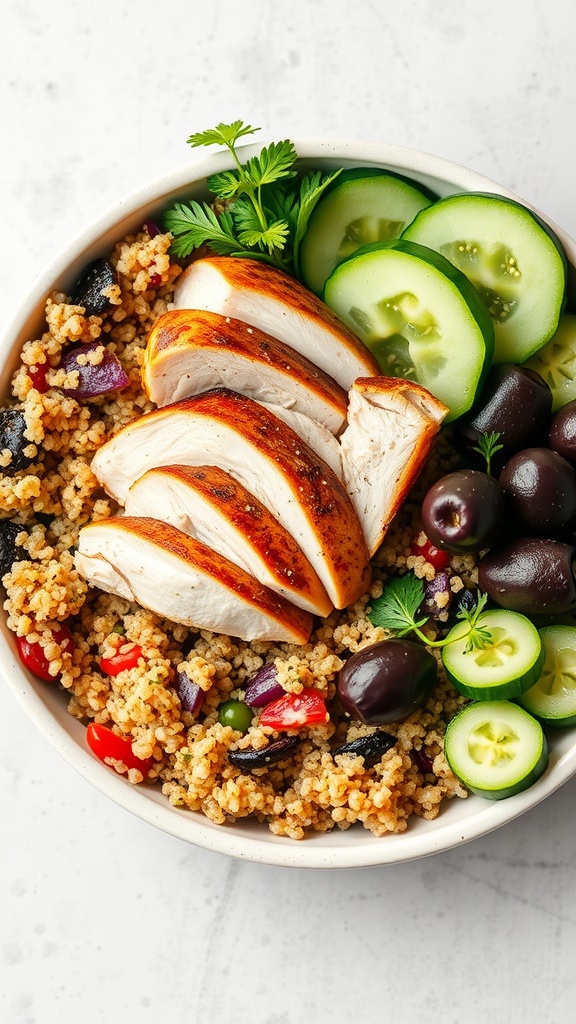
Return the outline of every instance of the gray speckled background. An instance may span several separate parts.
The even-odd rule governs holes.
[[[8,1024],[108,1024],[156,1021],[289,1024],[393,1020],[408,1024],[482,1024],[487,1020],[550,1024],[574,1020],[576,917],[574,781],[515,823],[456,851],[420,862],[355,872],[316,873],[239,863],[192,847],[158,832],[111,804],[72,771],[30,724],[10,694],[0,688],[0,796],[1,806],[0,1019]],[[63,0],[5,0],[1,7],[3,46],[0,113],[2,226],[6,237],[0,279],[3,314],[7,314],[52,252],[118,195],[191,157],[184,141],[190,132],[241,116],[274,137],[326,135],[380,140],[417,147],[474,167],[515,190],[576,236],[574,42],[576,15],[572,0],[434,1],[420,0],[313,0],[228,2],[100,0],[98,6]]]

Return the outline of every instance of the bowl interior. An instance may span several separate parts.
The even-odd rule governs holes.
[[[144,785],[135,787],[96,760],[86,748],[84,726],[66,712],[66,694],[28,674],[17,658],[14,637],[2,620],[0,624],[0,662],[2,675],[28,714],[66,760],[102,792],[137,816],[180,838],[200,846],[237,857],[272,864],[303,867],[356,867],[405,861],[442,851],[480,836],[508,822],[545,798],[576,772],[576,729],[557,730],[550,742],[550,764],[544,776],[528,790],[508,800],[493,802],[474,797],[446,802],[438,818],[431,822],[412,818],[407,832],[377,839],[359,826],[326,834],[315,834],[300,842],[273,836],[264,825],[240,820],[233,825],[217,826],[199,813],[173,808],[156,788]],[[230,165],[227,153],[218,153],[181,168],[132,192],[81,231],[50,263],[35,281],[0,338],[0,388],[5,395],[23,343],[43,330],[45,297],[55,290],[67,291],[88,261],[108,254],[118,240],[141,226],[145,220],[155,220],[172,200],[206,197],[205,177]],[[303,140],[295,143],[303,167],[377,166],[408,175],[441,196],[468,190],[488,191],[516,198],[512,192],[476,172],[433,156],[405,148],[345,140]],[[569,306],[576,307],[576,245],[559,227],[551,224],[563,243],[569,262]],[[244,148],[247,157],[261,146]]]

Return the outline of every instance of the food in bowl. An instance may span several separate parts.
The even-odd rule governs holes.
[[[180,472],[162,456],[135,515],[116,516],[125,495],[95,475],[100,453],[162,418],[140,382],[146,342],[165,316],[172,319],[175,287],[183,275],[183,260],[170,255],[171,237],[152,224],[119,243],[104,262],[90,268],[73,295],[51,297],[47,309],[47,328],[41,340],[26,342],[13,383],[12,436],[24,419],[27,444],[6,457],[3,497],[18,558],[10,557],[5,582],[10,626],[17,632],[24,664],[58,682],[69,695],[69,710],[88,725],[86,739],[96,754],[136,783],[161,785],[169,800],[221,823],[249,815],[265,820],[276,834],[294,837],[360,822],[378,835],[405,829],[411,814],[434,818],[443,799],[468,792],[449,766],[442,744],[446,725],[468,701],[448,677],[437,644],[466,599],[477,607],[477,552],[432,546],[422,530],[421,505],[430,487],[461,463],[452,441],[456,426],[444,428],[432,450],[411,442],[414,487],[399,510],[392,490],[386,516],[383,494],[378,494],[369,519],[372,583],[363,583],[359,566],[347,592],[333,564],[322,585],[329,598],[307,637],[264,639],[262,635],[243,639],[222,630],[192,628],[171,604],[170,618],[131,600],[134,569],[157,566],[158,533],[149,526],[156,487],[161,508],[166,509],[166,477],[209,498],[223,483]],[[409,677],[418,683],[408,696],[384,658],[387,685],[367,711],[356,700],[345,709],[343,681],[353,660],[370,665],[376,645],[397,642],[402,652],[413,642],[397,636],[401,629],[375,623],[391,579],[419,579],[430,616],[423,644],[414,644],[427,664]],[[177,399],[210,420],[210,436],[228,408],[227,431],[241,431],[250,399],[231,396],[229,392]],[[148,601],[151,605],[163,590],[173,599],[174,533],[163,511],[164,558]],[[107,587],[127,587],[116,595],[86,584],[82,557],[106,561]],[[260,262],[205,255],[190,268],[221,268],[228,259],[257,278]],[[491,333],[485,317],[478,311],[474,327],[477,382],[485,379],[487,357],[478,358],[479,342]],[[204,449],[202,464],[229,475],[238,508],[247,485],[229,465],[212,467]],[[418,381],[404,380],[386,394],[420,394]],[[355,391],[359,421],[371,378]],[[104,555],[120,543],[123,552],[117,565]],[[259,406],[259,428],[271,423],[269,411]],[[445,403],[427,393],[431,409]],[[183,433],[179,425],[170,435],[173,444]],[[284,421],[281,436],[293,437]],[[350,472],[362,464],[350,457]],[[360,537],[355,552],[364,561]],[[322,435],[326,452],[334,446]],[[405,338],[399,352],[406,361]],[[331,551],[334,538],[323,535]],[[130,469],[130,445],[124,463]]]

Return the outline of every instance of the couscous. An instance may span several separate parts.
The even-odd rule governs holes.
[[[336,694],[337,675],[350,655],[386,637],[386,631],[369,623],[367,609],[389,574],[411,568],[419,578],[432,581],[438,571],[420,550],[419,504],[427,486],[450,466],[453,458],[447,430],[441,436],[415,493],[409,497],[374,559],[371,590],[347,609],[316,621],[310,641],[302,646],[242,640],[205,631],[195,632],[122,599],[89,587],[74,568],[74,552],[82,525],[109,518],[118,510],[115,502],[104,492],[89,467],[95,451],[119,429],[154,408],[141,387],[141,369],[148,332],[169,305],[182,265],[170,256],[170,236],[147,224],[140,232],[121,241],[109,258],[116,276],[106,289],[107,310],[91,314],[69,296],[53,293],[46,302],[46,333],[25,343],[6,408],[19,411],[25,422],[20,464],[8,447],[1,454],[0,498],[4,545],[16,560],[4,558],[5,607],[10,628],[32,648],[43,653],[53,685],[61,687],[71,715],[130,739],[132,757],[108,755],[107,762],[135,784],[159,786],[171,804],[205,813],[212,821],[223,824],[251,814],[277,834],[300,840],[310,830],[344,829],[358,822],[378,836],[405,830],[412,814],[434,819],[444,799],[467,794],[449,768],[442,752],[446,724],[465,701],[449,684],[438,659],[439,683],[425,705],[402,722],[385,726],[389,747],[375,765],[353,751],[338,753],[338,748],[378,731],[346,716]],[[307,725],[273,763],[242,770],[234,764],[233,751],[258,751],[297,734],[260,725],[256,707],[238,731],[220,711],[226,702],[242,702],[247,684],[264,664],[273,664],[278,685],[289,695],[318,691],[330,710],[329,720]],[[62,350],[85,346],[78,365],[98,365],[108,352],[116,355],[129,382],[121,390],[91,398],[74,397],[80,371],[62,366]],[[453,556],[442,572],[449,577],[449,591],[438,594],[436,610],[438,621],[447,618],[450,595],[476,584],[475,562],[471,556]],[[193,684],[195,702],[186,699],[186,680]],[[62,638],[63,625],[71,632],[73,644]]]

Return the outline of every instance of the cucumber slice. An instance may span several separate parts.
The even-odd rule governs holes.
[[[551,389],[553,398],[552,412],[556,412],[564,405],[576,398],[576,315],[564,313],[561,317],[556,331],[548,343],[527,361],[527,366],[537,371],[544,379]]]
[[[539,631],[545,653],[545,661],[541,675],[536,684],[517,698],[522,707],[542,721],[552,726],[570,726],[576,724],[576,627],[557,625],[546,627]]]
[[[395,174],[375,168],[358,168],[343,172],[336,180],[335,184],[319,201],[313,212],[300,247],[299,266],[302,281],[319,296],[326,280],[335,266],[363,246],[373,242],[397,238],[420,210],[430,205],[432,199],[414,184]]]
[[[442,660],[449,678],[457,690],[466,696],[479,700],[502,700],[517,696],[533,686],[540,676],[544,660],[544,652],[538,631],[528,618],[519,613],[503,609],[494,609],[482,613],[478,625],[491,633],[491,640],[485,648],[467,651],[468,623],[464,621],[457,623],[448,634],[446,646],[442,650]]]
[[[493,800],[506,798],[527,789],[542,775],[548,765],[548,752],[546,740],[541,725],[523,709],[507,701],[470,703],[449,722],[445,735],[444,750],[447,761],[454,774],[475,794]]]
[[[495,331],[494,362],[524,362],[550,339],[555,331],[565,302],[566,284],[566,260],[559,241],[530,210],[518,203],[499,196],[480,193],[466,193],[451,196],[441,200],[421,212],[403,233],[403,237],[438,250],[459,268],[477,288],[493,319]]]
[[[400,239],[365,246],[336,267],[326,282],[323,296],[326,302],[372,351],[385,374],[416,381],[447,405],[450,410],[447,421],[460,416],[470,408],[490,363],[493,349],[493,328],[490,318],[476,292],[462,273],[437,252]]]

